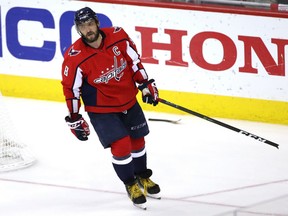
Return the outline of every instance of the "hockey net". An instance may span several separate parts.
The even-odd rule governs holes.
[[[19,169],[27,167],[32,165],[37,161],[26,145],[21,142],[18,137],[16,133],[13,125],[9,115],[7,107],[5,106],[4,99],[0,91],[0,172],[6,171],[10,171]]]

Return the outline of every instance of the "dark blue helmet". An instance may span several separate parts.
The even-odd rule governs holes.
[[[85,8],[80,9],[75,12],[74,21],[76,25],[76,26],[81,23],[83,23],[91,19],[94,19],[97,23],[98,21],[99,23],[98,18],[96,14],[92,9],[88,7],[83,7]]]

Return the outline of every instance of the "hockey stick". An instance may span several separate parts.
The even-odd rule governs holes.
[[[177,124],[179,123],[181,119],[176,120],[164,119],[149,118],[148,120],[151,121],[155,121],[166,122],[170,123]]]
[[[209,117],[202,114],[188,109],[179,105],[177,105],[166,100],[159,98],[158,101],[162,103],[172,107],[188,113],[206,120],[219,125],[239,133],[255,139],[259,141],[275,147],[278,148],[279,144],[275,143],[264,138],[260,137],[256,135],[243,130],[230,125],[225,123]]]

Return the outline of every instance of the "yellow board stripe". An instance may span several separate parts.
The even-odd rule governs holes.
[[[12,75],[8,75],[0,74],[0,90],[4,96],[8,96],[28,98],[35,99],[47,100],[58,101],[65,101],[62,91],[61,82],[60,80],[51,79],[47,79],[31,77],[18,76]]]
[[[244,98],[213,95],[171,91],[163,90],[159,90],[160,97],[171,102],[208,116],[213,118],[214,117],[236,119],[281,124],[288,125],[288,102],[275,101],[255,99]],[[64,102],[65,100],[62,91],[61,80],[30,77],[0,74],[0,90],[4,96],[9,96],[36,99],[56,101]],[[187,114],[182,111],[175,109],[163,104],[160,104],[156,107],[146,104],[140,103],[144,110],[150,111],[171,113],[176,114]],[[141,94],[138,94],[139,101],[141,101]]]

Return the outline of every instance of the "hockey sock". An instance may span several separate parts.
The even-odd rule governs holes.
[[[134,173],[133,165],[132,160],[130,163],[126,164],[120,164],[112,163],[115,171],[120,180],[125,184],[129,183],[135,180]]]
[[[131,138],[132,146],[132,155],[134,167],[134,170],[136,175],[144,172],[147,170],[147,156],[145,146],[145,141],[143,136],[142,138],[136,139]]]
[[[111,147],[112,159],[112,163],[115,171],[117,175],[120,179],[125,184],[134,180],[134,168],[132,160],[131,151],[131,140],[129,136],[127,136],[123,138],[112,143]]]

